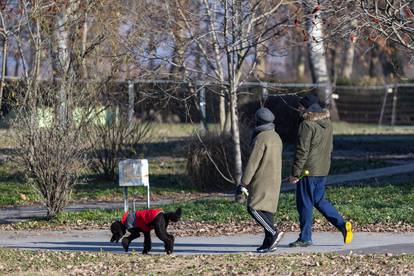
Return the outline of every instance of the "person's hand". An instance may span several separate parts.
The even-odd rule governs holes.
[[[247,196],[249,195],[248,191],[244,186],[242,182],[241,184],[237,185],[235,192],[235,200],[238,202],[244,202],[245,198],[245,196]]]
[[[236,195],[241,194],[245,195],[246,196],[250,195],[249,194],[248,190],[243,186],[245,185],[240,184],[238,185],[237,185],[235,193]]]
[[[289,176],[288,181],[288,182],[292,184],[296,184],[300,179],[297,177],[293,176]]]

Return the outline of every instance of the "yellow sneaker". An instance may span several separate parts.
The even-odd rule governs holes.
[[[341,230],[344,239],[344,243],[347,244],[351,243],[352,239],[353,239],[352,226],[351,222],[347,221],[344,226]]]

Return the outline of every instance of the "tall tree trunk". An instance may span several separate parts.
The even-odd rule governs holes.
[[[52,64],[54,71],[54,79],[59,78],[60,84],[58,95],[59,104],[58,113],[58,118],[60,125],[64,126],[66,123],[68,115],[68,100],[70,96],[67,91],[65,78],[66,79],[73,77],[73,65],[70,64],[70,25],[74,11],[79,8],[79,2],[75,0],[70,0],[66,7],[62,7],[62,11],[56,15],[53,33],[52,55]]]
[[[237,106],[237,92],[235,88],[236,87],[231,87],[230,98],[230,109],[231,127],[232,137],[234,145],[235,177],[236,183],[240,183],[242,175],[242,160],[241,153],[240,136],[240,132],[238,119]]]
[[[300,82],[304,82],[305,80],[305,58],[304,49],[301,47],[297,47],[296,50],[296,56],[297,80]]]
[[[255,74],[254,75],[261,81],[267,81],[266,78],[266,72],[267,56],[263,49],[264,49],[268,46],[267,45],[264,41],[263,44],[264,45],[259,45],[257,48],[257,52],[258,52],[256,56],[257,63],[254,72],[255,70]]]
[[[83,28],[82,33],[82,43],[81,48],[82,46],[81,67],[81,77],[84,79],[88,78],[86,62],[85,56],[86,52],[86,48],[88,32],[88,23],[87,18],[88,20],[88,15],[87,11],[85,11],[84,16]],[[86,1],[86,5],[88,5],[88,1]]]
[[[2,105],[3,91],[4,91],[5,83],[6,72],[7,62],[8,42],[8,39],[6,35],[5,35],[3,39],[3,44],[2,57],[1,68],[2,68],[0,84],[0,118],[2,115],[1,109]]]
[[[356,34],[354,30],[357,26],[357,20],[353,19],[349,24],[349,34],[345,39],[344,44],[343,42],[344,48],[342,59],[342,64],[343,66],[341,72],[341,76],[343,79],[350,80],[352,76],[354,59],[355,53],[355,46]]]
[[[237,184],[241,182],[242,174],[242,163],[240,139],[240,131],[238,117],[238,95],[237,95],[242,69],[240,65],[241,50],[236,50],[237,47],[243,48],[243,37],[242,14],[243,16],[242,7],[242,1],[238,0],[232,0],[233,14],[234,12],[233,20],[232,45],[229,49],[233,49],[227,53],[230,71],[229,77],[230,83],[229,92],[229,107],[231,122],[231,128],[234,150],[235,169],[234,174],[235,180]],[[241,45],[235,46],[238,42]]]
[[[371,50],[370,62],[369,67],[369,76],[372,78],[376,79],[376,81],[380,83],[384,83],[384,75],[381,62],[380,61],[378,45],[376,43]]]
[[[346,39],[345,44],[344,43],[345,47],[343,54],[342,61],[343,68],[342,66],[342,74],[341,74],[343,79],[350,80],[352,76],[355,51],[355,46],[353,40],[352,42],[353,36],[352,38],[353,34],[351,34],[349,38]]]
[[[308,35],[308,49],[310,69],[313,82],[318,85],[318,94],[321,101],[325,103],[325,105],[329,107],[331,111],[333,119],[338,119],[338,114],[334,100],[332,98],[332,85],[329,77],[327,64],[326,53],[324,44],[323,23],[320,10],[320,4],[315,0],[303,0],[303,4],[306,12],[306,28]]]

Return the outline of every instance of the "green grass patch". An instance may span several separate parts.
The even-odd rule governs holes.
[[[414,209],[412,203],[414,200],[414,183],[406,184],[378,186],[331,187],[327,189],[327,197],[344,217],[358,223],[360,225],[365,225],[381,223],[397,223],[401,222],[410,224],[414,224]],[[247,213],[245,204],[237,203],[230,199],[216,198],[190,201],[159,206],[166,211],[171,211],[178,207],[183,207],[183,220],[190,220],[202,222],[216,222],[221,223],[240,222],[252,219]],[[40,220],[18,223],[15,228],[27,229],[25,228],[39,228],[49,225],[77,224],[86,222],[98,225],[107,224],[122,216],[122,210],[106,210],[98,209],[79,212],[63,212],[55,219],[49,222]],[[280,197],[276,221],[280,223],[298,223],[298,218],[295,202],[295,195],[292,193],[283,193]],[[322,219],[322,216],[315,210],[315,219]]]
[[[197,191],[195,187],[192,186],[186,174],[186,159],[169,158],[169,159],[152,160],[149,162],[151,194],[162,194],[172,192],[179,192],[183,191],[188,192],[193,192]],[[77,200],[85,199],[108,200],[122,199],[123,195],[123,188],[120,188],[117,182],[95,179],[82,184],[76,185],[72,195],[72,199]],[[129,189],[130,196],[146,196],[146,187],[134,187]]]
[[[405,184],[378,186],[329,187],[327,190],[327,197],[344,217],[352,220],[362,225],[381,223],[395,223],[402,222],[414,224],[414,207],[411,202],[414,202],[414,183]],[[244,205],[235,203],[233,201],[222,199],[214,200],[202,200],[171,206],[173,208],[179,205],[183,207],[184,211],[184,219],[190,219],[198,221],[223,222],[223,223],[250,219],[250,217],[247,213]],[[278,212],[276,216],[276,221],[289,223],[294,222],[298,222],[298,215],[296,210],[295,195],[292,193],[282,193],[279,200]],[[320,213],[315,210],[314,214],[316,219],[322,219]]]
[[[333,127],[334,135],[395,135],[414,134],[414,126],[379,126],[375,124],[361,124],[357,123],[337,122],[333,122]]]
[[[151,173],[150,177],[151,191],[152,194],[163,194],[173,192],[197,192],[196,188],[192,186],[186,174],[186,160],[178,158],[168,158],[170,159],[151,160],[149,164]],[[40,202],[41,196],[31,184],[27,183],[21,172],[10,163],[0,162],[0,206],[20,204],[26,204],[36,202]],[[74,186],[71,196],[71,200],[122,200],[123,194],[123,189],[119,187],[117,182],[99,179],[96,175],[89,174],[82,179],[82,183]],[[135,197],[147,196],[145,187],[135,187],[129,189],[130,196]]]
[[[34,187],[25,181],[23,176],[21,172],[14,167],[11,163],[0,162],[0,206],[13,205],[19,203],[23,204],[39,200],[40,196],[34,188]]]

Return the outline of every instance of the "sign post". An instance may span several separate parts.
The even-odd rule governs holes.
[[[141,186],[145,186],[147,189],[147,208],[150,209],[150,197],[149,174],[149,168],[147,159],[127,159],[119,162],[119,186],[124,188],[124,212],[128,211],[129,207],[128,200],[128,187]]]

